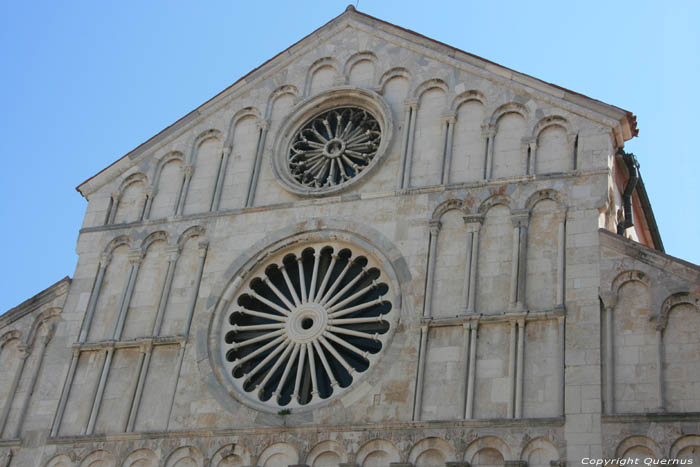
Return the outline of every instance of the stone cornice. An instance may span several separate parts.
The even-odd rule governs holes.
[[[284,433],[295,433],[318,432],[319,428],[317,424],[290,426],[284,425],[284,416],[279,416],[280,426],[257,427],[253,426],[245,427],[218,429],[203,429],[183,431],[164,431],[81,436],[64,436],[47,439],[47,444],[59,445],[111,441],[121,441],[151,439],[196,438],[203,438]],[[551,417],[553,418],[494,419],[472,420],[455,420],[436,422],[408,422],[355,424],[328,426],[324,426],[323,430],[327,432],[363,432],[394,431],[404,430],[409,431],[468,429],[473,428],[485,428],[498,429],[502,428],[555,427],[563,427],[565,423],[565,417]]]
[[[0,329],[20,319],[59,297],[67,294],[71,283],[71,278],[67,276],[15,307],[0,316]]]
[[[526,185],[533,182],[557,179],[574,179],[580,177],[600,175],[608,175],[609,168],[603,168],[585,171],[572,171],[564,174],[532,176],[528,175],[483,181],[430,186],[371,193],[356,193],[332,196],[328,196],[267,205],[200,213],[183,216],[158,219],[122,224],[99,225],[99,226],[81,228],[80,233],[126,230],[138,226],[154,226],[177,222],[185,222],[189,221],[276,210],[301,208],[311,206],[321,206],[336,203],[352,202],[360,200],[383,199],[409,195],[413,196],[424,194],[457,191],[500,186],[511,183]]]

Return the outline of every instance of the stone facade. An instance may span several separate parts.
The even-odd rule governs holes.
[[[700,268],[664,254],[646,194],[621,147],[637,133],[632,113],[536,80],[350,9],[78,187],[89,203],[76,248],[79,255],[76,273],[0,317],[0,466],[307,466],[576,465],[595,458],[700,459]],[[351,107],[371,113],[381,130],[322,129],[342,119],[341,111],[312,125],[319,138],[296,152],[299,130],[321,113]],[[307,183],[296,186],[288,170],[295,157],[309,157]]]

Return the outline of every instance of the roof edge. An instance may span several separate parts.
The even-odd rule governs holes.
[[[128,158],[133,159],[175,131],[201,116],[201,111],[222,96],[228,93],[238,86],[243,86],[265,69],[272,66],[274,61],[285,54],[291,54],[293,49],[300,48],[301,44],[320,32],[347,17],[355,16],[359,19],[377,23],[404,33],[408,36],[407,41],[412,36],[428,42],[438,47],[447,49],[449,55],[454,57],[455,53],[480,61],[487,65],[484,69],[493,73],[493,67],[506,71],[521,79],[516,81],[523,85],[543,90],[542,87],[555,89],[563,93],[563,97],[551,92],[549,93],[568,101],[588,108],[599,113],[607,114],[603,109],[611,110],[618,115],[608,114],[609,117],[617,119],[621,127],[620,139],[625,141],[638,136],[637,120],[635,115],[631,112],[554,84],[512,69],[428,37],[416,32],[391,23],[357,10],[349,4],[345,11],[264,62],[206,101],[193,110],[171,124],[106,167],[76,186],[76,190],[85,198],[94,191],[89,185],[93,180]]]
[[[59,296],[67,294],[70,285],[73,280],[68,276],[65,277],[16,306],[4,313],[0,315],[0,329],[14,322],[31,313],[43,305],[49,302]]]

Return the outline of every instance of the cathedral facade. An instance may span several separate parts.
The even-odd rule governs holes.
[[[638,133],[634,114],[517,72],[348,8],[345,12],[77,187],[88,203],[77,245],[76,272],[0,317],[0,466],[499,466],[591,465],[608,458],[700,463],[700,267],[665,254],[635,157],[622,149]]]

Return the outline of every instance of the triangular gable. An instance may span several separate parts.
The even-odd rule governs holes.
[[[218,108],[220,103],[236,92],[241,90],[264,78],[278,66],[283,66],[290,58],[301,55],[317,41],[322,40],[326,34],[333,33],[337,27],[341,27],[351,21],[358,25],[367,25],[414,44],[442,54],[449,60],[455,60],[492,78],[498,77],[509,82],[549,96],[561,103],[572,104],[619,123],[619,127],[614,130],[619,147],[628,140],[638,135],[636,116],[629,111],[616,107],[556,85],[516,71],[409,30],[358,11],[351,4],[343,13],[268,60],[198,107],[135,148],[107,167],[78,185],[75,189],[85,197],[130,168],[135,160],[162,141],[178,134],[204,117],[213,108]]]

